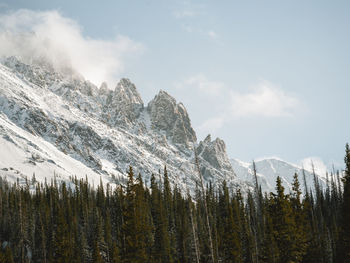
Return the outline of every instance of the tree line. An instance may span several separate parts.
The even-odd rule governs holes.
[[[53,181],[49,183],[27,182],[24,186],[17,183],[11,184],[0,178],[0,262],[174,262],[289,262],[350,262],[350,151],[347,143],[346,148],[344,173],[329,174],[326,187],[322,189],[315,174],[313,187],[306,185],[305,175],[295,174],[291,191],[285,191],[280,178],[276,180],[276,193],[263,193],[257,181],[253,190],[243,195],[239,189],[235,190],[228,186],[225,181],[215,187],[210,183],[204,188],[198,184],[193,195],[181,192],[177,186],[170,187],[167,169],[163,171],[159,180],[153,174],[149,186],[144,183],[140,174],[135,175],[131,166],[128,172],[127,185],[114,188],[101,184],[94,189],[87,180],[72,179],[71,183]],[[302,194],[300,187],[303,182],[306,191]]]

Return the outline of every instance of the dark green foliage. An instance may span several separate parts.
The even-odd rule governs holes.
[[[273,230],[274,238],[277,244],[279,252],[279,262],[300,262],[302,258],[302,251],[300,251],[300,240],[298,240],[298,234],[296,220],[292,206],[289,196],[285,196],[284,189],[281,182],[280,177],[277,177],[276,188],[277,195],[271,195],[270,202],[270,214],[272,219],[273,225]]]
[[[345,162],[345,175],[343,179],[343,199],[341,204],[340,233],[339,241],[338,256],[338,262],[350,262],[350,151],[349,144],[346,144],[346,152],[344,160]]]
[[[339,185],[341,174],[333,173],[328,177],[326,189],[322,189],[316,178],[313,190],[309,189],[303,197],[297,173],[295,174],[291,192],[286,192],[279,177],[276,182],[276,192],[263,195],[256,179],[254,191],[242,196],[239,189],[235,192],[224,182],[215,189],[211,183],[205,188],[196,188],[194,202],[189,194],[184,195],[175,185],[172,189],[166,167],[160,181],[153,174],[149,189],[144,183],[140,174],[136,178],[130,166],[126,187],[118,186],[112,189],[109,185],[105,186],[101,183],[96,189],[92,188],[86,180],[73,179],[69,187],[64,183],[58,183],[54,180],[49,184],[40,184],[35,180],[27,181],[26,185],[10,184],[0,178],[0,262],[143,262],[212,262],[214,257],[214,262],[269,262],[273,263],[288,262],[350,262],[350,152],[348,144],[346,149],[343,187]],[[212,238],[212,247],[209,243],[209,230]]]
[[[0,249],[0,262],[3,263],[13,263],[15,262],[13,258],[12,252],[9,246],[4,247],[6,248]],[[0,248],[2,247],[0,242]]]
[[[230,200],[228,189],[225,181],[224,180],[222,192],[219,197],[219,213],[218,217],[220,221],[219,226],[220,224],[221,228],[219,232],[222,232],[221,241],[219,245],[219,251],[222,251],[221,257],[227,261],[231,259],[235,262],[242,262],[241,244],[240,240],[239,231],[239,221],[237,215],[239,218],[237,207],[236,200]]]

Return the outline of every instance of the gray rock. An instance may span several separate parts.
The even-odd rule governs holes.
[[[165,132],[167,138],[171,139],[173,143],[189,145],[192,143],[196,142],[196,134],[192,127],[187,111],[182,103],[177,104],[175,99],[166,92],[161,90],[155,97],[148,105],[147,109],[150,115],[152,127],[153,130],[158,131]]]
[[[111,93],[109,97],[106,101],[106,108],[109,114],[109,122],[115,125],[120,125],[124,126],[129,127],[134,123],[139,116],[144,107],[144,104],[140,95],[137,90],[135,84],[131,83],[129,79],[123,78],[117,85],[113,93]]]
[[[200,142],[196,150],[196,154],[197,154],[203,175],[206,178],[213,178],[216,172],[211,169],[208,169],[209,166],[221,172],[225,176],[231,177],[235,174],[234,172],[226,151],[226,146],[223,140],[217,138],[211,142],[211,137],[209,134],[205,139],[205,140]]]
[[[151,174],[167,166],[170,181],[179,185],[184,189],[186,184],[193,190],[199,175],[194,170],[193,147],[197,140],[196,135],[185,107],[164,91],[159,92],[146,108],[134,84],[127,79],[121,79],[114,90],[108,89],[107,84],[103,83],[99,89],[87,81],[77,78],[72,78],[41,68],[18,63],[14,60],[10,66],[19,82],[26,81],[23,85],[17,85],[5,74],[0,76],[1,83],[0,88],[0,110],[16,125],[52,144],[59,150],[101,174],[108,172],[119,175],[123,183],[123,172],[131,165],[148,180]],[[218,138],[212,142],[210,136],[198,145],[197,152],[202,172],[206,180],[218,182],[224,180],[231,181],[235,179],[233,170],[228,160],[224,142]],[[57,107],[40,107],[46,98],[55,103]],[[54,156],[47,155],[37,148],[47,160],[54,160]],[[23,89],[24,85],[28,85],[33,90]],[[110,170],[111,164],[116,170]]]

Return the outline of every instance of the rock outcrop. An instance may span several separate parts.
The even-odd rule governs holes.
[[[166,92],[161,90],[155,97],[152,101],[149,102],[147,109],[150,115],[152,128],[154,130],[162,132],[166,132],[165,133],[168,139],[172,140],[173,143],[188,145],[192,143],[196,142],[196,135],[193,129],[186,109],[182,103],[177,104],[175,99]]]
[[[37,164],[28,170],[46,176],[45,167],[50,166],[49,176],[55,170],[65,174],[74,175],[75,167],[84,167],[93,174],[99,174],[112,183],[119,178],[118,183],[123,182],[126,169],[131,165],[149,181],[151,173],[156,173],[166,165],[169,173],[169,180],[183,189],[187,186],[194,190],[198,175],[194,168],[194,158],[193,149],[196,144],[196,135],[185,107],[164,91],[159,92],[146,108],[134,84],[129,79],[121,79],[114,90],[109,89],[105,82],[98,88],[86,80],[63,75],[45,68],[25,64],[14,58],[6,64],[0,64],[0,133],[7,145],[20,148],[19,164],[28,162],[28,158]],[[205,177],[212,181],[219,182],[223,180],[234,181],[234,173],[226,162],[227,158],[224,143],[218,139],[212,142],[208,139],[199,145],[197,150]],[[79,164],[72,166],[60,163],[62,159]],[[38,158],[33,159],[31,154],[43,156],[43,162],[37,162]],[[10,133],[13,143],[6,139]],[[21,141],[25,141],[26,145],[21,146]],[[64,155],[59,158],[57,152]]]
[[[213,169],[223,172],[225,175],[230,176],[234,175],[234,172],[226,151],[226,146],[223,140],[217,138],[212,141],[209,134],[205,139],[205,140],[200,142],[196,150],[196,153],[198,157],[201,168],[201,171],[205,179],[213,178],[216,173]]]
[[[27,65],[14,57],[3,60],[0,65],[0,175],[15,180],[19,178],[25,183],[25,177],[30,178],[34,172],[41,180],[55,176],[63,180],[69,181],[71,176],[88,176],[89,180],[99,183],[101,178],[104,182],[121,184],[126,182],[125,172],[131,164],[136,171],[142,174],[146,183],[150,181],[151,174],[157,174],[166,164],[170,181],[186,192],[187,186],[193,192],[199,179],[195,166],[193,150],[195,146],[201,172],[205,181],[219,184],[225,179],[230,186],[246,189],[254,187],[255,180],[251,164],[233,160],[229,161],[224,141],[218,138],[213,140],[208,136],[198,144],[187,112],[184,106],[164,91],[159,92],[146,108],[134,84],[127,79],[121,79],[114,90],[108,88],[106,82],[99,87],[79,77],[56,72],[51,66]],[[294,173],[303,174],[303,169],[275,159],[256,161],[259,181],[264,191],[273,191],[276,175],[281,176],[286,189],[290,188]],[[308,185],[312,185],[314,174],[305,172]]]
[[[124,125],[129,126],[136,121],[144,107],[144,104],[141,97],[136,88],[136,87],[129,79],[123,78],[117,85],[114,91],[111,95],[110,100],[108,100],[106,106],[108,111],[111,115],[111,119],[110,121],[116,125]]]

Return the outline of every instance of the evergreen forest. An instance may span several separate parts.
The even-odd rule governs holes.
[[[4,178],[0,179],[0,262],[73,262],[170,262],[230,262],[249,263],[267,262],[276,263],[309,262],[350,262],[350,151],[348,143],[345,150],[345,171],[328,174],[326,188],[321,187],[316,176],[314,176],[314,185],[307,185],[303,174],[295,174],[291,192],[284,189],[280,177],[276,179],[275,193],[263,193],[257,179],[254,188],[249,193],[244,193],[227,185],[225,181],[220,184],[210,184],[203,186],[203,182],[198,182],[194,193],[180,191],[176,185],[171,186],[166,168],[160,174],[152,175],[150,182],[146,184],[140,174],[134,174],[132,167],[127,171],[128,179],[124,186],[113,187],[101,184],[97,187],[92,187],[87,180],[73,178],[71,183],[53,181],[41,183],[29,179],[25,185],[17,183],[11,184]],[[307,190],[302,194],[301,184]]]

